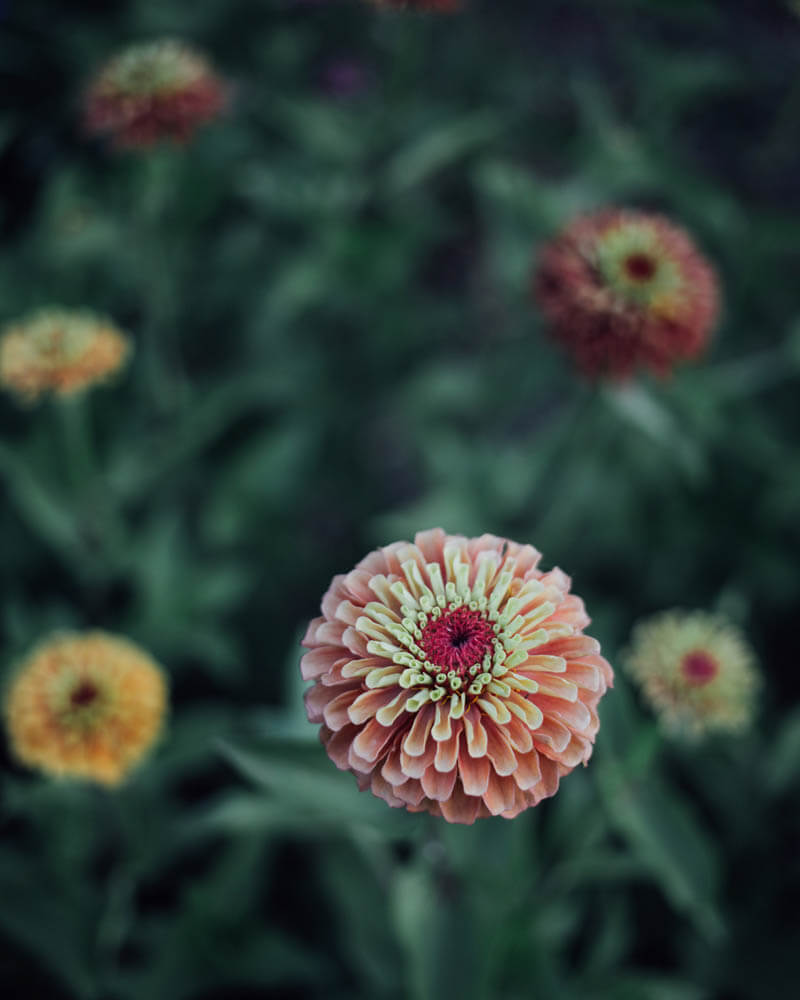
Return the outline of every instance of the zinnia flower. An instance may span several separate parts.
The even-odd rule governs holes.
[[[86,779],[110,786],[118,784],[152,747],[162,728],[168,695],[162,671],[146,653],[125,639],[98,632],[82,634],[59,634],[36,648],[20,668],[10,685],[5,704],[6,722],[12,748],[21,762],[51,775]]]
[[[119,148],[147,147],[163,139],[186,141],[199,126],[216,118],[226,103],[225,86],[204,57],[180,41],[166,39],[131,46],[110,60],[90,85],[85,100],[85,123],[90,132],[110,134]]]
[[[7,326],[0,337],[0,383],[30,402],[49,391],[62,395],[74,393],[109,378],[123,366],[130,353],[130,341],[110,321],[85,310],[73,310],[54,307],[40,310]]]
[[[535,293],[552,326],[554,336],[562,342],[588,376],[628,377],[639,366],[665,376],[676,362],[697,356],[705,347],[718,314],[718,283],[712,267],[696,248],[687,233],[662,216],[631,210],[609,208],[577,219],[544,249],[535,279]]]
[[[674,734],[697,737],[706,732],[742,730],[750,721],[754,710],[754,696],[759,681],[753,652],[741,631],[724,617],[701,612],[687,612],[675,610],[659,614],[637,625],[633,632],[631,647],[626,659],[626,667],[666,729]]]
[[[315,682],[305,696],[308,719],[321,725],[321,739],[334,764],[355,774],[361,789],[369,789],[391,805],[441,815],[450,822],[472,823],[476,818],[497,815],[510,818],[556,792],[560,777],[589,759],[598,725],[596,704],[614,677],[595,640],[581,633],[589,621],[580,598],[569,594],[570,579],[557,568],[545,573],[536,569],[540,554],[534,548],[489,535],[469,539],[437,529],[417,534],[414,544],[400,541],[370,553],[349,574],[335,577],[322,602],[322,616],[311,621],[303,643],[310,650],[301,661],[302,676]]]

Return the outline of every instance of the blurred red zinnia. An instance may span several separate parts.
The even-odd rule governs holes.
[[[545,247],[535,278],[535,295],[551,323],[554,336],[562,342],[588,376],[628,377],[640,366],[660,375],[666,375],[676,362],[696,356],[705,348],[718,314],[719,296],[716,274],[707,260],[701,255],[686,232],[662,216],[631,210],[609,208],[578,218]]]
[[[85,121],[88,132],[110,134],[119,148],[149,147],[164,138],[180,142],[188,140],[197,127],[217,117],[226,103],[226,88],[204,57],[180,41],[166,39],[132,46],[111,59],[92,82],[86,94]]]
[[[589,621],[580,598],[569,594],[570,579],[558,569],[538,571],[539,551],[489,534],[472,540],[437,529],[417,534],[414,544],[398,542],[369,553],[349,574],[335,577],[322,602],[322,616],[311,621],[303,644],[311,650],[301,660],[302,677],[315,682],[306,694],[307,717],[321,726],[321,741],[337,767],[354,772],[362,791],[367,788],[393,806],[440,815],[452,822],[471,823],[477,818],[500,814],[508,819],[556,792],[560,777],[589,759],[598,725],[596,705],[614,677],[595,640],[581,633]]]

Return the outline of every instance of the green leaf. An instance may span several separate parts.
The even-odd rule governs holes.
[[[360,824],[380,827],[389,835],[401,836],[413,826],[413,818],[403,811],[393,809],[369,793],[360,793],[351,774],[338,770],[319,747],[310,752],[304,748],[271,744],[245,748],[236,743],[224,742],[219,745],[220,752],[238,771],[276,797],[288,813],[304,819],[310,816],[327,823],[338,822],[345,828]]]
[[[386,167],[385,178],[389,193],[397,195],[424,183],[430,176],[455,163],[473,151],[487,145],[508,127],[508,120],[494,112],[475,112],[435,126],[394,153]]]
[[[673,905],[690,916],[700,931],[710,939],[717,940],[723,932],[723,922],[715,901],[719,878],[718,863],[713,843],[687,805],[654,773],[636,776],[619,764],[606,759],[596,763],[598,782],[611,823],[626,839],[634,853],[651,873]]]

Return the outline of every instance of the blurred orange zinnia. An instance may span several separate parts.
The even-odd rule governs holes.
[[[86,779],[110,786],[117,785],[151,748],[162,728],[167,702],[167,688],[162,671],[146,653],[127,640],[99,632],[80,634],[59,634],[34,649],[13,678],[5,700],[5,717],[11,745],[20,762],[54,776]]]
[[[569,593],[570,580],[561,570],[538,571],[539,551],[489,534],[472,540],[436,529],[417,534],[414,544],[398,542],[369,553],[349,574],[335,577],[322,602],[322,616],[311,621],[303,644],[310,649],[301,662],[302,677],[315,681],[305,696],[309,721],[321,724],[321,741],[337,767],[354,772],[362,791],[367,788],[393,806],[440,815],[452,822],[469,823],[492,814],[510,818],[556,792],[560,777],[589,759],[598,724],[595,706],[614,677],[595,640],[581,633],[589,622],[582,601]]]
[[[204,56],[178,40],[165,39],[130,46],[108,62],[91,84],[85,97],[85,123],[89,132],[110,134],[116,145],[123,148],[148,147],[165,138],[180,142],[189,139],[197,127],[216,118],[226,104],[226,88]]]
[[[33,401],[48,391],[61,395],[75,393],[112,376],[123,366],[130,353],[130,341],[111,322],[88,311],[57,308],[40,309],[24,318],[8,325],[0,336],[0,384],[26,400]]]
[[[697,356],[706,345],[718,314],[719,296],[716,274],[683,229],[661,216],[628,209],[609,208],[578,218],[544,248],[535,279],[535,295],[552,325],[553,336],[564,344],[579,366],[590,376],[629,377],[636,368],[644,367],[659,375],[666,375],[676,362]]]

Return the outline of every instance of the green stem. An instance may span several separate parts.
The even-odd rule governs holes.
[[[100,986],[110,992],[114,989],[119,973],[119,956],[134,920],[134,900],[137,882],[136,876],[137,866],[132,852],[136,844],[125,809],[125,790],[116,792],[106,792],[103,807],[103,817],[117,857],[106,883],[105,903],[98,922],[96,940]]]
[[[140,269],[142,301],[147,305],[142,331],[144,367],[149,383],[150,393],[158,410],[165,413],[174,411],[181,387],[181,363],[173,335],[175,307],[173,263],[169,249],[167,214],[175,197],[176,179],[176,152],[171,149],[154,151],[147,156],[144,165],[139,223],[136,227]]]
[[[94,476],[94,461],[89,416],[85,396],[81,393],[63,397],[58,400],[58,410],[64,446],[68,480],[72,487],[77,502],[81,501]]]

